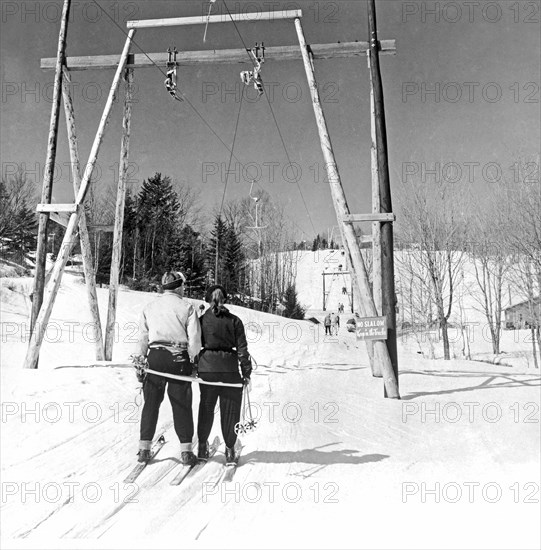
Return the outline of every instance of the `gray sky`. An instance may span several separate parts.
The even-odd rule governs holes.
[[[396,39],[398,55],[381,57],[387,117],[392,185],[396,191],[403,180],[415,177],[434,183],[436,177],[457,181],[461,175],[482,198],[494,180],[515,177],[514,162],[540,155],[540,1],[465,1],[449,2],[377,0],[379,39]],[[249,166],[248,174],[238,162],[228,184],[227,199],[248,196],[250,176],[256,177],[258,187],[286,204],[287,211],[307,237],[336,224],[302,61],[264,64],[263,77],[287,149],[285,153],[266,98],[257,101],[252,87],[243,103],[234,154],[242,164]],[[41,184],[50,116],[53,73],[39,70],[40,57],[55,57],[62,0],[2,1],[1,40],[2,83],[1,154],[3,178],[24,164],[31,178]],[[210,210],[221,202],[229,153],[187,103],[173,101],[163,87],[164,76],[156,68],[136,70],[137,93],[133,114],[131,147],[132,179],[135,186],[158,171],[202,191],[202,201]],[[368,73],[365,58],[316,61],[316,72],[337,160],[352,213],[370,212],[370,131]],[[102,7],[120,26],[100,12],[92,0],[74,0],[68,34],[68,55],[119,54],[125,41],[125,20],[200,15],[208,10],[208,2],[182,0],[120,1],[98,0]],[[302,8],[305,34],[309,43],[367,40],[366,1],[263,0],[227,1],[232,13]],[[179,84],[188,99],[225,143],[232,144],[241,88],[239,71],[251,68],[247,65],[184,67],[179,70]],[[239,48],[243,44],[231,23],[209,25],[207,42],[203,44],[203,26],[139,30],[134,41],[146,52],[163,52],[172,44],[180,50]],[[114,71],[72,72],[81,157],[86,161]],[[262,41],[268,46],[297,44],[293,22],[239,23],[243,39],[249,46]],[[96,185],[110,184],[118,170],[122,110],[119,102],[113,112],[98,163],[101,176]],[[72,201],[65,123],[62,114],[54,195],[56,202]],[[294,165],[309,213],[304,207],[287,155]],[[213,13],[224,13],[222,0],[217,1]]]

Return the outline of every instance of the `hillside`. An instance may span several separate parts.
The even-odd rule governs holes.
[[[425,360],[410,340],[399,342],[401,401],[383,400],[382,380],[372,378],[364,346],[343,329],[337,338],[323,338],[321,327],[232,306],[246,325],[250,350],[259,366],[253,377],[252,409],[259,422],[257,431],[243,437],[244,451],[233,484],[213,488],[223,466],[223,449],[194,479],[178,488],[168,485],[178,463],[179,449],[166,399],[158,422],[168,441],[159,457],[131,487],[121,483],[133,463],[137,446],[140,399],[133,371],[119,366],[80,368],[94,363],[84,288],[77,278],[68,275],[64,279],[37,372],[20,369],[26,348],[24,329],[28,322],[30,279],[1,280],[2,347],[0,361],[2,412],[2,547],[139,548],[217,547],[238,548],[298,547],[333,548],[539,548],[539,398],[540,376],[526,364],[510,367],[454,359],[450,362]],[[125,363],[136,342],[138,312],[154,295],[124,290],[119,294],[118,337],[113,356],[116,363]],[[317,300],[318,270],[308,270],[310,253],[305,254],[299,265],[298,277],[307,282],[301,301]],[[106,290],[98,290],[102,315],[107,301]],[[521,347],[504,334],[505,346]],[[218,418],[211,435],[219,434]],[[194,389],[194,412],[199,403]]]

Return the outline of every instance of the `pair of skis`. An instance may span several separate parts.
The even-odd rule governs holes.
[[[192,475],[204,467],[204,466],[216,453],[221,443],[220,438],[216,436],[209,448],[209,459],[200,459],[196,465],[183,465],[177,475],[170,482],[171,485],[180,485],[187,477]],[[151,448],[150,458],[149,462],[141,462],[136,465],[124,480],[124,483],[134,483],[138,477],[146,467],[150,461],[154,459],[166,442],[164,434],[161,434],[155,441]],[[231,482],[237,469],[237,463],[227,463],[224,471],[217,483],[224,482]],[[238,458],[242,447],[236,448],[236,453]]]
[[[174,477],[170,483],[172,485],[179,485],[189,476],[191,476],[204,467],[204,466],[216,453],[221,443],[220,438],[216,436],[209,448],[209,457],[205,460],[199,460],[198,464],[191,466],[183,466],[178,474]],[[215,484],[231,482],[235,474],[238,465],[236,461],[230,463],[226,463],[224,471]],[[242,448],[239,443],[239,447],[236,444],[235,453],[238,460],[239,455]]]
[[[193,465],[183,465],[181,469],[177,475],[171,480],[170,485],[180,485],[188,475],[193,475],[203,467],[215,454],[220,446],[221,442],[219,437],[215,437],[214,441],[212,443],[209,447],[209,455],[208,459],[199,459],[197,464]]]

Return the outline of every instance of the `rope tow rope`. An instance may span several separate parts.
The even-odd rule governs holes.
[[[221,137],[208,122],[186,95],[182,94],[182,98],[175,93],[175,98],[179,101],[186,101],[194,113],[224,147],[226,149],[232,153],[230,148]],[[98,0],[91,0],[105,17],[109,19],[114,26],[127,38],[128,34],[105,8],[102,7]],[[168,76],[164,71],[134,39],[132,43],[163,76]],[[242,36],[239,31],[235,21],[232,17],[228,7],[226,1],[222,0],[228,14],[248,54],[250,50],[246,46]],[[267,96],[270,109],[290,165],[289,155],[285,146],[284,140],[279,127],[271,105]],[[305,209],[313,230],[316,231],[298,181],[296,181],[301,197]],[[245,169],[245,165],[236,156],[232,154],[233,158]],[[304,232],[293,218],[292,222],[303,234]],[[213,4],[216,0],[210,0]]]
[[[281,131],[270,100],[268,94],[265,94],[270,111],[278,132],[285,154],[288,160],[289,166],[292,166],[291,158],[289,154]],[[227,5],[226,0],[221,0],[237,33],[252,62],[253,62],[253,57],[252,59],[253,52],[247,47],[243,37]],[[295,178],[295,182],[305,209],[313,231],[316,233],[315,227],[299,183],[298,178]],[[264,86],[261,77],[258,78],[264,92]],[[254,84],[259,92],[259,89],[255,82]]]

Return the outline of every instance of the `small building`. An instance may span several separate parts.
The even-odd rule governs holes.
[[[531,305],[529,301],[525,301],[511,306],[504,310],[505,316],[505,329],[520,329],[529,328],[532,326],[536,326],[540,323],[541,317],[541,297],[536,297]]]

